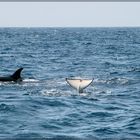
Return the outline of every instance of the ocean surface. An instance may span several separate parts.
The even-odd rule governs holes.
[[[60,140],[67,139],[75,140],[80,139],[86,140],[95,139],[128,139],[140,138],[140,28],[0,28],[0,76],[12,75],[18,68],[22,67],[24,68],[21,74],[23,78],[23,82],[19,83],[8,82],[4,83],[0,82],[0,139],[16,138],[23,139],[37,138],[60,139]],[[94,79],[92,84],[84,90],[84,93],[79,94],[78,92],[67,84],[65,78],[75,78],[78,77],[88,79]]]

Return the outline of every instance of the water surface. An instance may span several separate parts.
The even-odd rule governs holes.
[[[140,28],[0,28],[0,75],[7,75],[11,74],[20,67],[23,67],[22,77],[24,78],[23,82],[19,84],[15,83],[0,83],[0,138],[46,138],[69,139],[118,138],[140,138]],[[85,89],[83,94],[79,94],[66,83],[65,78],[70,77],[94,78],[93,82],[89,87]]]

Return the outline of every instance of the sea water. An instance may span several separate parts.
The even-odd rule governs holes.
[[[67,139],[89,139],[116,138],[120,139],[125,138],[140,138],[140,28],[0,28],[0,76],[4,76],[12,74],[17,69],[21,67],[24,68],[21,74],[23,78],[23,82],[19,83],[0,82],[0,138],[29,138],[44,138]],[[71,78],[79,77],[87,79],[94,79],[92,84],[84,90],[84,93],[80,94],[66,83],[66,78]]]

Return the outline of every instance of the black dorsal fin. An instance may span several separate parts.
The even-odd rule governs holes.
[[[22,68],[20,68],[17,70],[16,71],[13,75],[10,76],[15,80],[13,81],[16,81],[21,78],[20,73],[21,75],[21,71],[24,69]]]

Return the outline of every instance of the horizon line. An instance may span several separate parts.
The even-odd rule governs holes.
[[[139,26],[0,26],[0,28],[140,28],[140,24]]]

